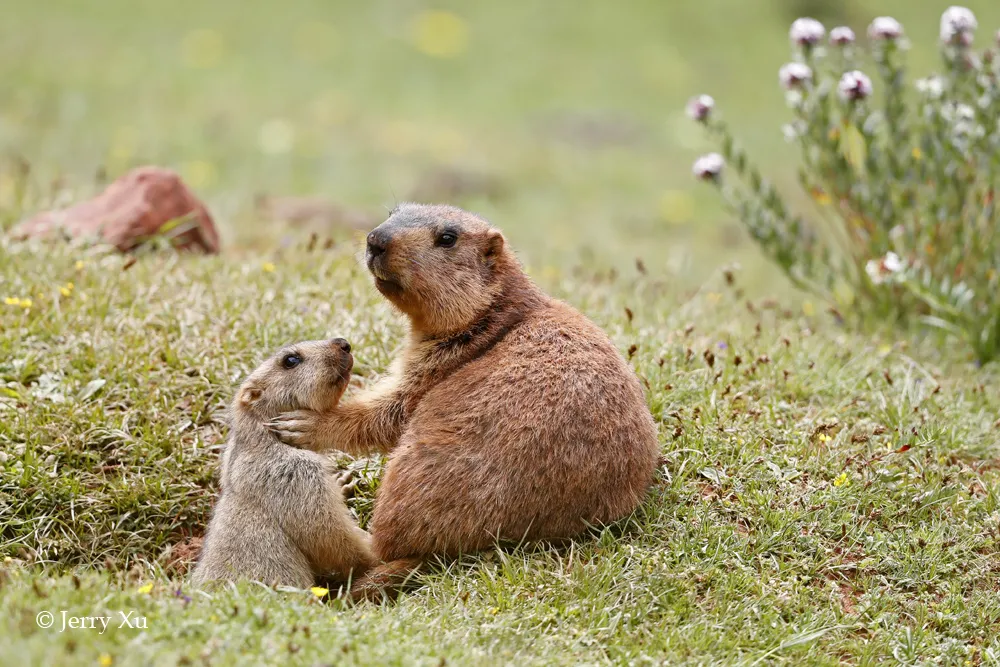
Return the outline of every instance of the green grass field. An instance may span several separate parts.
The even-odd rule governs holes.
[[[786,25],[803,11],[862,30],[872,16],[891,12],[914,40],[914,70],[931,69],[941,4],[904,2],[822,2],[546,3],[292,2],[48,2],[4,2],[0,52],[0,228],[37,210],[91,194],[132,165],[155,163],[177,168],[204,198],[217,218],[225,249],[215,258],[144,252],[135,263],[95,246],[0,243],[0,663],[7,664],[682,664],[1000,664],[1000,404],[998,367],[975,368],[961,347],[909,333],[843,330],[817,303],[791,291],[711,196],[691,183],[689,162],[707,146],[682,114],[688,96],[709,91],[779,184],[793,189],[794,153],[781,139],[782,101],[775,72],[787,56]],[[203,531],[215,494],[215,468],[227,431],[223,412],[239,382],[265,355],[286,342],[338,334],[353,342],[359,385],[384,373],[404,334],[404,321],[377,295],[357,257],[358,235],[325,224],[291,228],[254,210],[260,195],[318,195],[377,220],[399,199],[443,200],[480,211],[505,230],[537,281],[602,325],[648,385],[648,401],[660,427],[663,456],[655,487],[637,515],[567,549],[504,549],[431,568],[416,591],[389,607],[322,602],[308,591],[273,591],[250,583],[208,594],[191,589],[176,561],[187,539]],[[381,461],[346,461],[364,480],[351,504],[364,525],[370,513]],[[60,627],[66,617],[112,617],[107,630]],[[974,2],[984,33],[1000,25],[1000,7]],[[41,612],[53,613],[53,628],[38,627]],[[730,286],[723,267],[741,263]]]

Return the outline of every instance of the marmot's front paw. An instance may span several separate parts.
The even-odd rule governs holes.
[[[353,470],[348,469],[339,475],[338,480],[341,487],[341,492],[344,498],[346,499],[354,496],[355,489],[362,478]]]
[[[318,412],[307,410],[300,410],[281,414],[267,423],[268,429],[285,444],[302,449],[313,449],[317,439],[318,425],[321,418]]]

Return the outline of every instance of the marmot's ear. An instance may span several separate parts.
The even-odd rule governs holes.
[[[500,254],[503,248],[505,241],[501,232],[497,230],[490,230],[487,235],[486,243],[484,251],[484,257],[490,261]]]
[[[262,391],[255,383],[248,383],[240,389],[238,397],[240,403],[245,406],[251,405],[257,402],[261,397]]]

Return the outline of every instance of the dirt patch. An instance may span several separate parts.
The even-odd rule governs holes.
[[[160,559],[165,569],[169,574],[183,576],[193,567],[201,553],[204,538],[199,536],[187,538],[180,542],[169,545],[164,551]]]

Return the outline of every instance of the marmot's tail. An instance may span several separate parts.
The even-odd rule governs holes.
[[[423,561],[418,558],[408,558],[395,560],[375,567],[370,570],[352,586],[348,596],[355,603],[365,600],[376,603],[395,600],[399,593],[415,584],[414,577]]]

